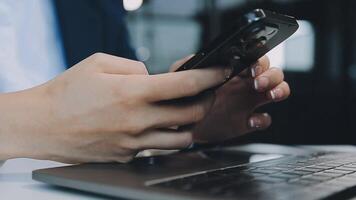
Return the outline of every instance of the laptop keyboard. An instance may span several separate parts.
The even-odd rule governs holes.
[[[233,166],[225,168],[202,172],[194,175],[167,180],[155,183],[149,186],[176,190],[203,195],[228,198],[249,198],[258,199],[260,193],[264,200],[269,198],[278,199],[294,198],[303,199],[317,199],[329,197],[356,185],[356,154],[322,154],[305,157],[295,157],[292,159],[280,159],[276,161],[270,161],[245,165]]]

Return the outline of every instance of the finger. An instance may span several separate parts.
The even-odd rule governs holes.
[[[266,104],[273,102],[278,102],[282,101],[286,99],[290,96],[290,88],[287,82],[282,82],[282,83],[278,85],[278,86],[267,92],[266,93],[266,94],[261,93],[257,94],[255,104],[256,104],[255,108],[257,108]]]
[[[146,66],[142,62],[131,60],[125,58],[113,56],[108,54],[100,53],[96,53],[88,58],[94,65],[96,69],[103,73],[114,74],[121,74],[125,75],[134,74],[143,74],[147,75],[148,73]]]
[[[184,58],[179,60],[172,64],[170,68],[170,72],[174,72],[175,71],[181,66],[189,60],[195,55],[193,54],[190,55]]]
[[[263,56],[263,57],[259,59],[257,63],[254,64],[251,68],[251,75],[252,77],[256,77],[260,75],[266,71],[270,68],[270,62],[268,57],[267,56]]]
[[[272,120],[269,114],[267,113],[255,113],[251,115],[248,121],[248,126],[251,131],[258,130],[263,130],[267,128],[271,125],[272,121]]]
[[[177,126],[181,126],[189,124],[196,123],[202,120],[207,115],[214,103],[215,97],[214,93],[210,93],[201,96],[201,97],[186,101],[179,101],[164,103],[158,103],[153,109],[149,111],[152,116],[149,117],[150,124],[148,125],[149,129],[156,128],[168,127]]]
[[[163,129],[157,129],[144,134],[139,136],[135,138],[137,141],[139,150],[140,149],[156,149],[169,150],[180,149],[188,147],[192,144],[193,141],[192,132],[188,131],[180,131],[167,129],[161,130]]]
[[[256,77],[263,73],[264,72],[269,69],[270,65],[270,62],[268,57],[266,56],[264,56],[261,58],[255,63],[251,66],[242,71],[239,75],[239,76],[244,77]]]
[[[212,67],[214,68],[199,69],[176,72],[156,75],[148,76],[143,79],[138,79],[137,84],[137,89],[142,91],[144,97],[148,101],[154,102],[159,101],[175,99],[186,97],[194,96],[208,89],[223,83],[225,82],[226,78],[230,76],[232,69],[228,68],[216,67]]]
[[[263,73],[254,80],[254,89],[260,92],[264,92],[273,88],[274,88],[282,82],[283,82],[284,78],[284,74],[281,69],[277,68],[270,68],[265,72]]]
[[[290,95],[290,88],[287,82],[283,82],[276,87],[268,92],[267,97],[271,100],[275,102],[283,101],[283,100],[287,99]]]

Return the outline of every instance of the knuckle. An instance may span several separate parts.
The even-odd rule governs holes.
[[[193,118],[195,122],[199,122],[200,121],[204,118],[207,111],[204,105],[200,104],[196,104],[195,106],[194,104],[192,111],[193,109]]]
[[[120,107],[119,112],[125,113],[124,117],[120,118],[120,122],[117,126],[113,126],[116,128],[125,133],[129,135],[137,135],[141,133],[146,129],[147,125],[147,123],[142,122],[142,113],[138,111],[138,105],[137,100],[135,100],[131,97],[127,97],[122,96],[117,100],[113,103],[113,107],[118,107],[119,109]]]
[[[119,147],[125,151],[129,153],[126,153],[129,155],[133,153],[131,152],[135,152],[140,149],[140,145],[138,143],[135,139],[122,139],[119,143]]]
[[[282,69],[276,67],[272,67],[271,70],[271,71],[279,76],[282,76],[283,78],[284,74],[283,72]]]
[[[268,73],[267,73],[269,77],[271,77],[274,81],[278,82],[282,82],[284,79],[284,71],[283,73],[282,69],[276,67],[272,67],[272,69],[271,67]]]
[[[262,65],[263,67],[267,67],[267,69],[270,65],[270,61],[268,57],[269,56],[264,55],[266,56],[264,56],[258,60],[258,65]]]
[[[99,64],[103,62],[103,60],[106,56],[106,55],[105,53],[97,52],[90,56],[90,58],[94,63]]]
[[[115,125],[114,123],[111,129],[108,131],[112,132],[122,132],[122,133],[130,136],[131,135],[137,135],[141,133],[146,129],[146,125],[140,119],[140,115],[133,104],[126,102],[121,101],[118,106],[118,103],[113,104],[113,107],[120,107],[120,109],[116,109],[111,112],[121,112],[126,114],[123,116],[118,115],[118,119],[114,120]]]
[[[137,72],[137,73],[142,74],[143,74],[147,75],[148,73],[146,66],[143,62],[137,61],[135,61],[137,65],[137,70],[136,68]]]
[[[133,121],[128,121],[125,126],[124,128],[126,133],[129,135],[137,135],[143,132],[144,130],[144,129],[143,125],[137,123],[131,122]]]
[[[135,144],[130,141],[132,139],[126,138],[124,138],[120,140],[116,142],[115,141],[115,145],[112,149],[112,154],[110,154],[111,161],[123,163],[126,163],[132,161],[135,157],[139,151],[135,148]]]
[[[270,60],[268,56],[264,56],[265,61],[266,63],[265,62],[266,67],[269,67],[270,65]]]
[[[143,62],[139,61],[124,59],[125,61],[129,63],[130,67],[131,73],[136,74],[144,75],[148,75],[148,71],[145,64]]]

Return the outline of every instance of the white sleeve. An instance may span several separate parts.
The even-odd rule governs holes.
[[[5,161],[0,161],[0,167],[3,165]]]

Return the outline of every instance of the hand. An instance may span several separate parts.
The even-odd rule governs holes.
[[[214,102],[214,95],[204,95],[191,102],[169,101],[175,99],[197,95],[207,89],[222,83],[231,70],[220,68],[214,68],[156,75],[149,75],[143,63],[103,54],[95,54],[76,65],[66,72],[53,80],[36,88],[0,97],[0,109],[9,115],[0,117],[0,153],[7,152],[7,156],[0,157],[4,159],[16,157],[27,157],[39,159],[47,159],[69,163],[96,162],[108,162],[112,161],[125,162],[130,160],[140,151],[146,149],[174,149],[188,147],[192,142],[192,134],[190,130],[179,131],[166,128],[194,123],[202,120]],[[10,101],[12,106],[7,106]]]
[[[284,75],[280,69],[276,68],[270,68],[269,58],[265,56],[259,60],[256,64],[232,79],[227,83],[216,91],[216,98],[213,107],[204,120],[203,120],[195,126],[194,135],[195,141],[200,142],[215,142],[227,140],[247,133],[268,128],[271,124],[271,116],[267,113],[255,113],[254,111],[261,106],[269,103],[282,101],[290,95],[290,89],[287,83],[283,81]],[[191,57],[188,57],[180,61],[179,61],[172,66],[172,70],[176,69]]]

